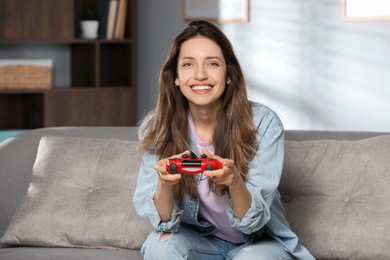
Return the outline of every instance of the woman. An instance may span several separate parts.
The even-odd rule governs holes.
[[[248,101],[243,74],[230,42],[216,26],[204,21],[196,21],[191,23],[172,43],[168,56],[160,72],[160,90],[158,103],[155,109],[145,117],[140,127],[140,149],[142,153],[142,161],[137,186],[133,200],[138,213],[142,216],[149,219],[154,229],[145,242],[141,251],[145,259],[314,259],[306,249],[298,243],[297,237],[290,229],[285,217],[277,189],[282,172],[284,148],[284,132],[282,123],[274,112],[262,105]],[[223,165],[222,169],[213,170],[194,175],[184,173],[172,174],[167,171],[166,165],[169,157],[182,157],[183,153],[196,158],[203,154],[220,161]]]

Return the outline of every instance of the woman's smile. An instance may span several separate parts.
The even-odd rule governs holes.
[[[195,84],[197,85],[192,85],[191,87],[192,91],[198,94],[205,94],[209,93],[212,90],[213,86],[209,84]]]

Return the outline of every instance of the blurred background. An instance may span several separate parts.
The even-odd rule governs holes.
[[[370,21],[347,21],[343,19],[343,0],[251,0],[250,5],[250,21],[246,23],[223,23],[219,25],[232,41],[246,77],[250,99],[267,105],[280,115],[287,129],[356,130],[379,131],[390,131],[390,20]],[[170,41],[186,26],[183,22],[181,0],[144,0],[138,2],[138,16],[137,20],[138,40],[137,72],[138,88],[138,100],[143,100],[142,105],[138,105],[138,117],[155,105],[158,80],[158,71],[167,51]]]
[[[108,13],[109,2],[122,0],[0,0],[0,60],[32,58],[49,59],[52,63],[52,90],[5,90],[0,88],[0,138],[29,129],[56,126],[118,126],[137,125],[139,121],[156,103],[158,92],[158,75],[172,39],[185,28],[187,23],[184,18],[184,5],[196,0],[127,0],[125,29],[120,38],[109,39],[105,36],[97,39],[83,39],[79,24],[82,18],[79,12],[89,5],[98,6]],[[281,116],[286,129],[327,130],[390,131],[390,30],[390,19],[374,20],[349,20],[344,17],[344,0],[251,0],[248,12],[249,22],[224,22],[216,23],[226,34],[232,42],[245,74],[250,99],[267,105]],[[31,18],[17,30],[9,29],[15,27],[15,14],[20,13],[18,7]],[[37,29],[36,17],[56,17],[48,12],[58,10],[59,19],[51,20],[54,26],[51,30],[43,18]],[[214,0],[224,5],[230,1]],[[106,7],[100,7],[100,3],[106,3]]]

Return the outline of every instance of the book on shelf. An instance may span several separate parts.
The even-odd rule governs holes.
[[[110,0],[108,12],[107,28],[106,33],[106,38],[109,39],[113,39],[114,37],[115,30],[115,26],[117,15],[119,3],[119,0]]]
[[[97,11],[100,17],[100,20],[98,32],[99,38],[105,39],[107,35],[107,26],[109,13],[110,1],[112,0],[96,0]]]
[[[119,0],[119,4],[117,13],[117,17],[115,25],[114,39],[123,39],[124,37],[125,28],[126,18],[127,8],[128,0]]]

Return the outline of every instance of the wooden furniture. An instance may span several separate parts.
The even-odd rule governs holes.
[[[71,65],[71,86],[54,86],[50,89],[16,90],[0,90],[0,129],[28,129],[57,126],[130,126],[136,124],[135,37],[135,0],[128,0],[124,39],[117,39],[109,40],[102,38],[90,40],[81,39],[79,25],[81,11],[88,7],[95,7],[99,0],[0,0],[0,47],[12,45],[69,45]]]

